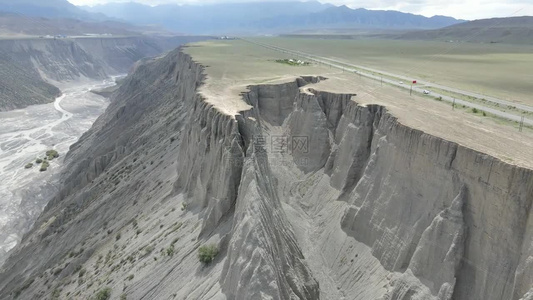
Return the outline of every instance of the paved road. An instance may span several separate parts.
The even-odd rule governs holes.
[[[411,88],[412,79],[407,77],[352,64],[299,51],[292,50],[253,41],[245,40],[245,41],[280,52],[305,57],[309,60],[328,65],[332,67],[344,70],[344,71],[353,72],[365,77],[374,79],[395,86],[407,89]],[[508,101],[461,90],[423,81],[417,81],[417,85],[412,87],[413,92],[418,93],[422,93],[426,87],[432,87],[460,94],[474,97],[503,105],[513,106],[524,111],[533,112],[533,107]],[[480,110],[510,120],[519,122],[522,120],[522,116],[492,108],[479,104],[455,98],[435,92],[431,92],[431,96],[436,97],[441,97],[443,101],[454,102],[459,105],[463,105]],[[372,74],[367,72],[377,73],[396,78],[406,81],[402,84],[400,81]],[[524,124],[533,126],[533,119],[523,118]],[[360,70],[368,71],[365,72]]]

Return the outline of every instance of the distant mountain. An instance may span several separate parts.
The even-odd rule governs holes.
[[[72,4],[66,0],[0,0],[0,12],[9,12],[27,16],[53,18],[68,18],[88,20],[104,20],[109,18],[101,14],[90,13]]]
[[[91,12],[104,14],[138,24],[158,24],[172,30],[197,34],[248,34],[279,33],[297,30],[319,28],[363,28],[386,29],[431,29],[444,27],[462,22],[453,18],[440,16],[429,18],[422,16],[394,11],[377,11],[362,9],[351,9],[345,6],[336,7],[330,4],[322,4],[316,1],[303,2],[293,1],[285,2],[267,2],[233,3],[202,5],[163,5],[151,7],[137,3],[114,3],[83,8]]]
[[[528,16],[522,17],[498,18],[476,20],[463,23],[436,30],[415,31],[402,34],[395,38],[404,39],[435,40],[461,42],[501,43],[516,44],[533,44],[533,17]]]
[[[260,28],[267,28],[271,29],[276,28],[291,29],[318,28],[322,29],[327,28],[355,28],[362,29],[366,28],[381,29],[429,29],[440,28],[454,24],[457,24],[464,21],[448,17],[440,16],[436,16],[429,18],[419,15],[394,11],[369,10],[361,8],[353,10],[346,6],[331,7],[319,12],[291,17],[285,16],[280,16],[273,18],[260,20],[253,23]]]
[[[214,4],[206,5],[161,5],[153,7],[132,2],[126,3],[112,3],[90,7],[81,7],[90,12],[103,14],[137,24],[158,24],[168,29],[193,34],[216,34],[233,33],[243,31],[250,32],[256,30],[248,26],[255,20],[267,19],[282,15],[289,16],[319,12],[333,6],[329,4],[322,4],[316,1],[303,2],[289,1],[286,2],[266,2]]]
[[[37,17],[25,16],[14,13],[6,13],[0,12],[0,36],[42,35],[75,35],[77,36],[89,34],[108,34],[125,36],[140,35],[148,32],[151,28],[143,28],[123,23],[112,21],[104,21],[100,22],[84,21],[73,19],[56,18],[52,19]]]

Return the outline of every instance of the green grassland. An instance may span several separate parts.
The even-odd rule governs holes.
[[[277,60],[294,59],[290,55],[274,51],[240,40],[230,40],[226,41],[214,41],[202,42],[191,44],[183,50],[205,66],[208,76],[218,81],[222,80],[226,84],[235,84],[242,81],[254,84],[259,84],[289,76],[314,75],[324,73],[325,67],[314,64],[306,65],[302,65],[297,68],[289,64],[276,62]]]
[[[321,56],[339,59],[355,64],[384,71],[428,81],[448,86],[496,97],[510,101],[518,101],[533,106],[533,46],[496,44],[456,43],[425,41],[414,41],[367,39],[352,40],[289,38],[254,38],[253,40],[294,50],[298,50]]]

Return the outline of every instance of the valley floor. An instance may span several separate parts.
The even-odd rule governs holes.
[[[114,80],[109,79],[104,81],[96,81],[66,85],[63,89],[63,95],[53,103],[48,104],[31,106],[24,109],[4,112],[0,112],[0,189],[0,265],[5,258],[6,252],[15,246],[21,238],[23,233],[29,229],[44,207],[51,196],[57,191],[56,182],[56,176],[60,171],[64,155],[68,152],[69,148],[85,131],[89,129],[95,120],[107,107],[107,99],[90,92],[91,89],[109,86],[114,84]],[[40,165],[35,162],[37,158],[44,158],[46,151],[54,148],[60,155],[59,159],[53,160],[46,172],[39,172]],[[28,169],[23,168],[29,163],[33,163],[33,167]]]

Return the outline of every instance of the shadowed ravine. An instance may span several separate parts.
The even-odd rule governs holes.
[[[54,293],[84,299],[109,286],[114,299],[126,294],[127,299],[466,299],[531,299],[533,240],[531,206],[533,199],[533,172],[404,125],[381,105],[357,105],[357,96],[320,91],[313,85],[326,77],[304,77],[281,84],[250,86],[241,98],[253,108],[231,116],[222,113],[197,91],[206,80],[203,67],[178,49],[161,58],[138,66],[113,96],[108,109],[70,150],[60,180],[60,189],[19,246],[11,254],[0,274],[0,297],[43,298]],[[202,265],[196,256],[199,246],[216,243],[220,251],[211,265]]]

